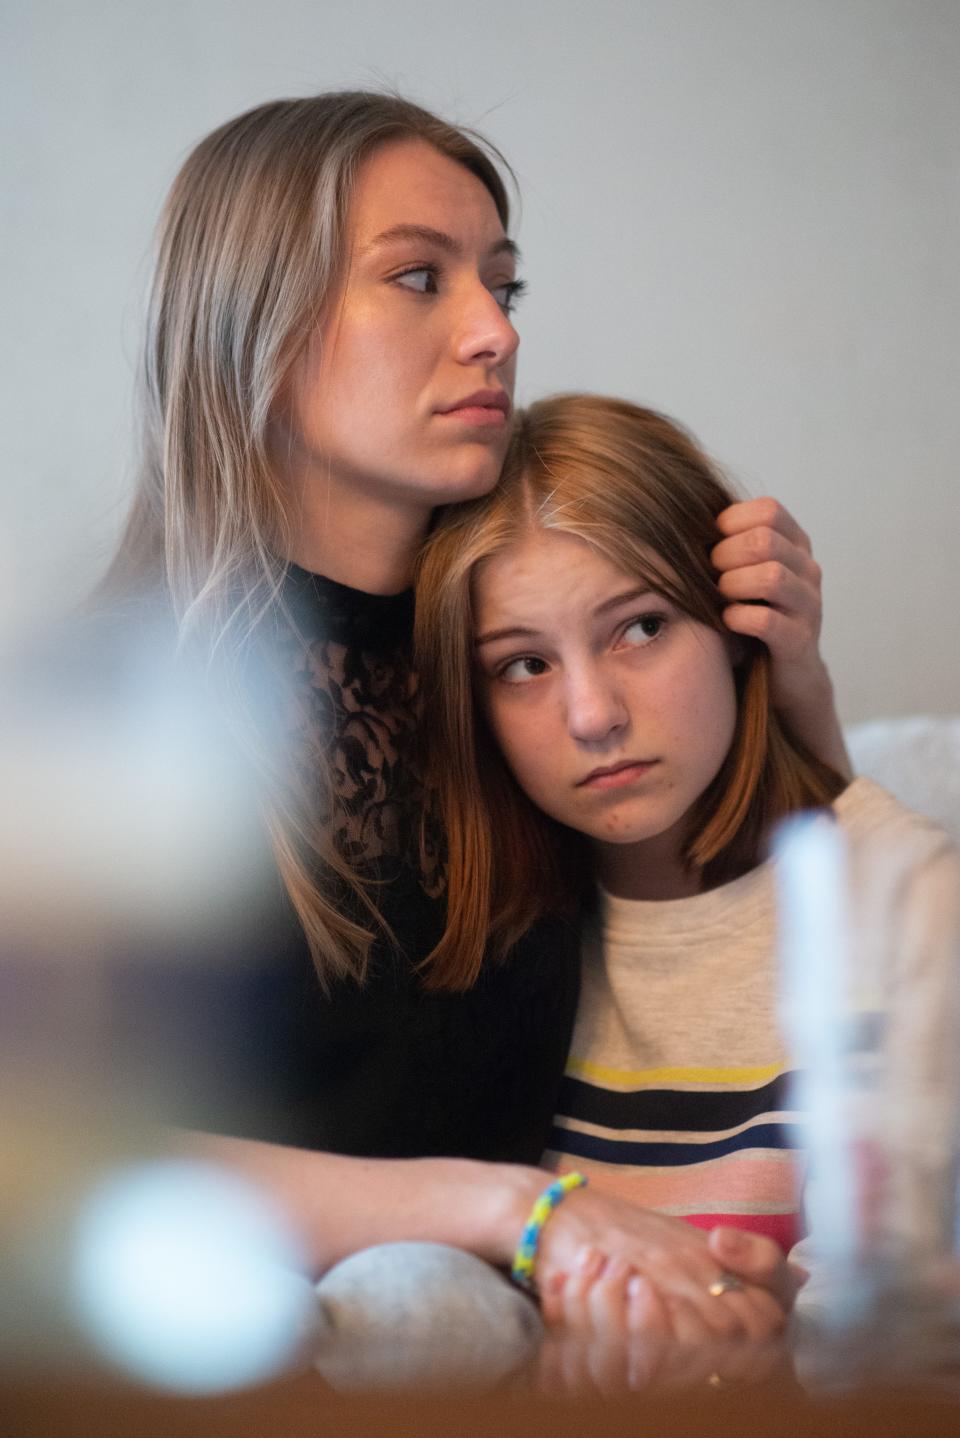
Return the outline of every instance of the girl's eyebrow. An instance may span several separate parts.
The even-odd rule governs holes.
[[[474,638],[474,646],[478,647],[504,638],[533,638],[538,637],[540,631],[528,627],[516,626],[489,631]]]
[[[593,617],[601,617],[624,604],[641,598],[654,597],[655,593],[647,584],[617,594],[599,604],[593,612]],[[537,638],[541,632],[533,628],[517,625],[489,631],[476,637],[473,646],[478,647],[499,640],[509,638]]]
[[[594,616],[600,617],[621,605],[642,598],[655,597],[655,591],[650,588],[647,583],[623,592],[604,601],[594,610]]]

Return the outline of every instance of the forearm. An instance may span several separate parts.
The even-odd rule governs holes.
[[[774,681],[774,698],[779,714],[793,735],[803,743],[818,759],[827,764],[848,780],[853,778],[853,770],[836,707],[833,687],[829,672],[818,658],[806,680],[793,683],[789,692],[779,691]]]
[[[549,1176],[521,1165],[484,1163],[466,1159],[371,1159],[316,1152],[261,1142],[194,1133],[181,1138],[190,1151],[240,1172],[279,1206],[302,1243],[311,1272],[319,1273],[350,1253],[375,1244],[404,1240],[430,1241],[460,1247],[499,1266],[509,1264],[530,1206]]]

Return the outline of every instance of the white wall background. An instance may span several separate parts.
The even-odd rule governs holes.
[[[522,311],[522,397],[573,386],[620,393],[668,410],[689,425],[748,492],[780,495],[812,534],[827,576],[825,641],[844,717],[960,709],[960,498],[960,0],[443,0],[6,0],[2,23],[2,197],[6,254],[0,272],[4,349],[0,420],[4,508],[0,586],[9,615],[70,602],[103,562],[122,512],[130,475],[130,389],[154,215],[180,161],[195,139],[230,115],[266,99],[333,87],[390,85],[493,138],[514,162],[525,200],[518,230],[531,289]]]

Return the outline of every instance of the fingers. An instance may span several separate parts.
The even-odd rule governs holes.
[[[737,1304],[728,1303],[726,1295],[716,1296],[709,1290],[726,1267],[738,1273],[747,1285],[755,1284],[752,1275],[712,1254],[705,1233],[675,1218],[628,1206],[608,1197],[581,1191],[579,1197],[562,1206],[546,1229],[538,1260],[545,1320],[552,1325],[561,1324],[575,1330],[606,1333],[654,1330],[673,1332],[674,1311],[658,1307],[659,1302],[677,1299],[685,1303],[680,1320],[686,1332],[697,1330],[722,1340],[769,1332],[782,1321],[782,1315],[761,1296],[758,1300],[748,1288]],[[755,1262],[761,1274],[755,1286],[769,1289],[769,1258],[763,1253]],[[648,1281],[647,1289],[629,1285],[634,1273]],[[776,1279],[782,1282],[787,1268],[781,1257]]]
[[[615,1291],[620,1277],[625,1288],[627,1276],[622,1260],[609,1264],[605,1255],[597,1249],[588,1247],[579,1254],[573,1272],[568,1275],[562,1289],[562,1321],[567,1328],[584,1332],[592,1331],[598,1323],[601,1331],[618,1332]],[[602,1277],[612,1266],[614,1273],[614,1282]],[[621,1291],[620,1300],[622,1308],[623,1296]]]
[[[540,1292],[541,1315],[546,1326],[552,1328],[562,1326],[564,1319],[564,1291],[568,1275],[562,1271],[551,1274],[541,1287]]]
[[[822,580],[822,571],[809,550],[768,529],[753,529],[722,540],[712,548],[710,558],[715,568],[722,573],[767,564],[778,563],[816,584]]]
[[[813,619],[819,625],[821,606],[820,588],[809,578],[797,575],[789,566],[777,561],[769,561],[764,563],[735,569],[721,575],[717,586],[724,598],[734,602],[741,601],[771,605],[783,612]]]
[[[707,1321],[704,1313],[694,1304],[684,1299],[670,1298],[667,1302],[674,1338],[680,1346],[691,1347],[712,1343],[717,1337],[725,1338],[734,1336],[734,1333],[717,1333]],[[725,1322],[726,1311],[719,1300],[713,1299],[719,1322]]]
[[[672,1337],[672,1327],[666,1302],[651,1282],[643,1274],[633,1273],[630,1278],[627,1287],[627,1327],[630,1335],[663,1338]]]
[[[804,662],[813,667],[811,672],[816,674],[818,665],[822,667],[816,640],[809,620],[785,615],[772,608],[754,604],[739,604],[726,607],[722,615],[725,626],[733,633],[760,640],[769,650],[772,661],[793,662],[797,664]],[[789,687],[776,684],[776,671],[774,671],[775,698],[779,698],[780,691]]]
[[[791,544],[811,552],[811,546],[809,538],[786,508],[771,496],[737,502],[722,511],[717,518],[717,527],[724,536],[736,536],[752,530],[770,530],[781,536]]]
[[[780,1335],[784,1330],[787,1320],[786,1313],[773,1294],[765,1289],[752,1286],[744,1290],[726,1292],[720,1301],[733,1316],[737,1325],[739,1335],[755,1342],[765,1342]]]
[[[620,1338],[627,1334],[673,1338],[673,1330],[667,1305],[663,1297],[645,1276],[634,1271],[625,1259],[617,1257],[607,1261],[598,1250],[586,1249],[572,1274],[554,1274],[541,1297],[542,1316],[548,1327],[562,1327],[568,1331],[588,1332],[602,1338]]]
[[[657,1336],[680,1344],[745,1340],[765,1341],[781,1333],[786,1321],[785,1309],[768,1289],[752,1284],[718,1295],[711,1292],[709,1283],[684,1285],[682,1293],[676,1284],[661,1288],[645,1275],[634,1272],[625,1258],[606,1260],[600,1253],[592,1253],[590,1259],[568,1276],[554,1276],[548,1294],[544,1295],[543,1316],[548,1325],[560,1325],[566,1330],[613,1341],[631,1335]]]
[[[752,501],[726,511],[720,518],[735,526],[712,551],[711,560],[719,571],[718,588],[723,597],[731,602],[724,613],[724,623],[734,632],[764,641],[777,663],[819,660],[817,646],[822,620],[821,570],[809,551],[809,539],[775,501]],[[774,519],[782,528],[755,523],[745,528],[736,527],[742,520]]]
[[[618,1256],[609,1260],[599,1277],[591,1286],[587,1299],[589,1322],[593,1332],[599,1339],[623,1337],[628,1329],[628,1284],[633,1270],[625,1259]]]
[[[732,534],[718,543],[711,552],[711,561],[722,576],[738,570],[777,564],[790,571],[819,592],[823,572],[812,556],[806,535],[797,529],[798,539],[794,540],[777,530],[765,527],[754,527]]]
[[[796,1265],[788,1264],[780,1248],[768,1237],[722,1226],[712,1230],[708,1237],[708,1246],[711,1253],[724,1270],[734,1274],[745,1283],[764,1290],[774,1298],[783,1313],[789,1312],[803,1280]]]
[[[641,1276],[635,1301],[637,1308],[632,1323],[628,1314],[627,1331],[663,1334],[679,1343],[722,1342],[746,1338],[766,1338],[781,1330],[784,1320],[783,1310],[772,1296],[763,1289],[748,1285],[736,1293],[713,1294],[710,1286],[719,1276],[718,1270],[712,1265],[704,1269],[702,1280],[688,1275],[681,1282],[675,1274],[668,1283]]]
[[[652,1285],[634,1272],[629,1262],[620,1255],[608,1259],[596,1249],[585,1249],[580,1257],[574,1271],[560,1282],[555,1280],[552,1286],[556,1299],[544,1313],[546,1322],[559,1322],[569,1329],[593,1334],[600,1339],[623,1338],[628,1332],[657,1331],[669,1333],[669,1320],[661,1300]]]

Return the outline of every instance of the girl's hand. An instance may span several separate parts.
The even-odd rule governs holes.
[[[782,1332],[800,1282],[775,1244],[761,1236],[720,1229],[709,1236],[694,1226],[586,1188],[570,1193],[543,1227],[535,1272],[546,1322],[602,1337],[643,1333],[663,1336],[686,1343],[746,1337],[763,1341]],[[709,1290],[725,1273],[740,1278],[742,1288],[715,1294]]]
[[[732,632],[760,639],[770,651],[772,693],[774,704],[795,735],[815,754],[848,778],[852,771],[835,709],[830,676],[818,649],[822,618],[821,571],[813,557],[809,538],[785,508],[771,497],[734,503],[719,515],[716,523],[723,537],[710,554],[719,573],[718,588],[729,603],[722,617]]]

